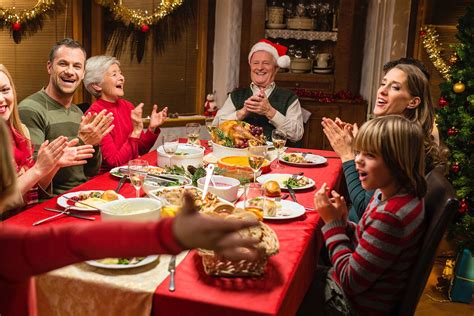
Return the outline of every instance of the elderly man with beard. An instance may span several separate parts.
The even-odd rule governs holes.
[[[279,68],[288,68],[290,64],[289,56],[285,55],[287,50],[285,46],[279,45],[267,40],[261,40],[254,45],[251,50],[248,57],[250,68],[250,74],[252,82],[249,87],[236,90],[230,93],[226,101],[222,107],[216,114],[216,118],[232,120],[242,120],[257,126],[263,127],[264,135],[269,139],[271,139],[272,130],[276,128],[285,132],[289,141],[289,146],[296,147],[301,147],[300,141],[303,136],[304,130],[302,110],[301,105],[296,95],[290,91],[276,86],[274,80]]]
[[[52,181],[54,194],[60,194],[87,181],[88,177],[93,176],[98,172],[101,162],[101,154],[98,146],[103,137],[113,129],[113,116],[103,111],[97,114],[84,115],[77,105],[72,103],[74,93],[81,83],[85,72],[86,52],[79,42],[67,38],[56,43],[51,50],[47,64],[47,68],[50,78],[48,86],[24,99],[19,105],[19,111],[22,123],[26,125],[30,132],[32,142],[35,147],[35,157],[41,144],[46,140],[53,140],[60,136],[65,136],[71,139],[78,137],[81,144],[93,145],[95,150],[93,157],[89,159],[87,165],[61,168]]]

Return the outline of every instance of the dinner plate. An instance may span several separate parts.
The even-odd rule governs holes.
[[[59,197],[58,196],[57,203],[58,205],[64,208],[68,207],[72,210],[82,211],[97,212],[97,210],[95,209],[88,208],[76,206],[73,206],[72,202],[71,202],[64,197],[70,198],[74,198],[72,197],[78,196],[83,193],[83,194],[87,194],[93,192],[98,192],[102,193],[105,191],[97,190],[91,190],[89,191],[81,191],[66,193]],[[122,195],[118,194],[117,194],[119,199],[125,199]]]
[[[153,262],[158,259],[159,255],[150,255],[145,258],[141,261],[136,263],[137,264],[105,264],[100,262],[96,260],[93,260],[85,261],[87,264],[95,267],[109,269],[127,269],[139,267],[146,265]]]
[[[283,154],[282,154],[279,160],[284,163],[289,165],[296,166],[315,166],[319,165],[324,164],[328,161],[325,157],[313,154],[306,154],[304,158],[310,162],[305,163],[289,162],[284,160],[284,157],[291,153],[285,153]]]
[[[279,202],[281,205],[281,209],[277,212],[276,216],[265,216],[264,214],[264,219],[273,220],[284,220],[296,218],[304,214],[305,214],[305,207],[295,202],[286,200],[282,200]],[[244,208],[244,201],[241,201],[236,204],[237,209],[238,208]]]
[[[281,190],[287,190],[286,186],[283,182],[288,179],[292,177],[292,175],[290,174],[280,174],[274,173],[276,174],[269,174],[263,175],[257,178],[256,180],[260,183],[262,184],[269,180],[272,180],[277,181],[280,186]],[[293,190],[302,190],[306,189],[311,188],[315,185],[315,181],[310,178],[306,177],[304,177],[308,180],[308,184],[305,185],[300,187],[293,187],[292,185]]]
[[[124,169],[128,170],[128,166],[119,166],[121,167],[116,167],[110,170],[110,174],[113,176],[120,178],[121,178],[125,175],[123,173],[118,170],[123,169]],[[161,174],[162,173],[165,171],[163,168],[155,166],[148,166],[147,169],[151,171],[151,173]]]

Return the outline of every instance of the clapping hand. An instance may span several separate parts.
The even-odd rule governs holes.
[[[88,145],[76,146],[79,140],[76,138],[67,143],[67,147],[65,147],[63,154],[60,158],[58,162],[58,167],[65,167],[81,165],[88,163],[86,159],[93,157],[94,149],[92,145]]]
[[[152,114],[151,112],[150,119],[149,128],[153,131],[158,127],[162,125],[166,120],[167,119],[168,107],[165,107],[162,111],[158,112],[158,106],[155,104],[153,107]]]
[[[34,166],[38,171],[39,174],[47,174],[53,170],[57,166],[58,162],[62,156],[67,145],[67,137],[61,136],[50,142],[47,140],[42,143],[38,151],[37,158]]]
[[[358,128],[356,124],[352,125],[343,122],[337,118],[335,122],[332,119],[323,117],[322,121],[323,131],[328,139],[333,149],[339,156],[343,162],[354,159],[354,153],[352,147],[354,136],[357,132]]]
[[[329,189],[325,182],[320,189],[315,193],[314,198],[314,205],[322,220],[327,224],[328,224],[336,220],[340,220],[347,221],[348,216],[348,212],[344,197],[337,193],[336,191],[332,190],[331,193],[332,198],[330,199],[327,194]]]
[[[173,231],[175,236],[182,245],[187,248],[201,248],[213,250],[219,255],[223,256],[231,260],[252,260],[256,258],[258,254],[257,250],[253,248],[259,241],[253,238],[244,238],[236,232],[242,229],[258,225],[258,221],[249,220],[223,219],[200,214],[197,209],[191,194],[185,192],[184,197],[184,204],[181,210],[176,217],[173,224]]]
[[[272,107],[263,89],[262,88],[260,92],[258,95],[254,95],[249,98],[244,102],[244,106],[248,112],[250,112],[265,116],[269,119],[273,118],[275,114],[276,110]]]
[[[108,134],[114,127],[112,123],[114,118],[112,113],[107,113],[107,110],[103,110],[99,113],[88,113],[82,117],[82,120],[79,127],[78,136],[85,144],[96,146],[100,143],[104,136]]]
[[[131,118],[133,127],[132,136],[137,138],[140,137],[141,133],[143,129],[143,120],[142,116],[143,112],[143,108],[144,104],[140,102],[131,112]]]

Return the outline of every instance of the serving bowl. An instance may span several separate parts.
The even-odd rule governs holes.
[[[204,149],[203,147],[189,144],[179,144],[176,152],[171,158],[171,166],[175,166],[175,165],[186,168],[191,165],[197,168],[203,165]],[[160,167],[167,167],[170,163],[170,159],[163,149],[163,146],[159,146],[157,150],[158,153],[157,164]]]
[[[247,156],[247,149],[245,148],[234,148],[225,146],[212,142],[212,145],[213,155],[218,159],[229,156]]]
[[[118,200],[103,204],[101,207],[101,216],[103,221],[133,221],[137,222],[150,221],[157,221],[160,217],[160,210],[162,206],[161,201],[148,198],[128,198],[130,199]]]
[[[208,190],[210,192],[227,201],[231,202],[236,200],[238,196],[238,192],[240,184],[239,180],[229,177],[214,175],[211,179]],[[204,177],[197,180],[198,188],[202,190],[204,189],[205,177]]]

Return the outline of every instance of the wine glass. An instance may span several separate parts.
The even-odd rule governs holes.
[[[146,169],[149,166],[148,161],[140,159],[133,159],[128,162],[128,166],[129,176],[131,183],[134,187],[136,191],[136,198],[140,197],[140,190],[142,187],[145,180],[146,174],[147,174]]]
[[[258,199],[265,199],[263,187],[260,183],[248,183],[244,185],[244,209],[251,212],[260,213],[263,217],[264,209],[263,211],[264,201],[260,202]]]
[[[179,143],[179,138],[176,132],[168,132],[163,134],[163,149],[169,159],[169,162],[168,167],[171,167],[171,161],[172,157],[175,153],[177,150]]]
[[[254,178],[254,182],[256,182],[256,175],[260,169],[264,162],[266,156],[267,150],[267,146],[249,146],[247,150],[248,161],[251,169],[252,169]]]
[[[281,152],[286,143],[287,137],[286,133],[283,131],[276,129],[275,128],[272,132],[272,142],[274,146],[277,150],[277,160],[276,164],[273,168],[280,169],[285,168],[280,164],[280,160]]]
[[[199,145],[199,141],[200,125],[199,123],[187,123],[185,128],[188,139],[187,143],[195,145]]]

